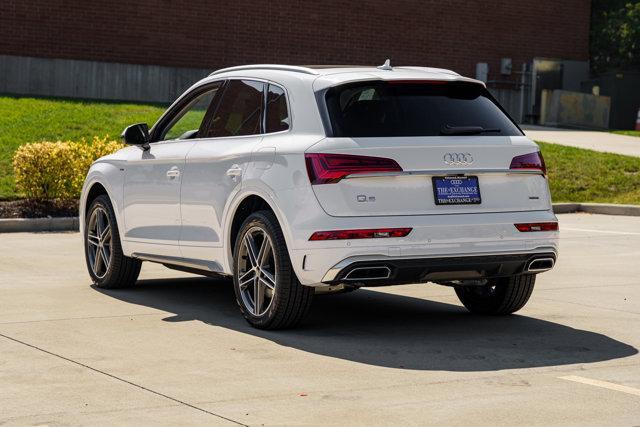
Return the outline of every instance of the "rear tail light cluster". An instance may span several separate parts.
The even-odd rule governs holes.
[[[510,169],[522,169],[539,170],[546,174],[546,166],[542,155],[539,151],[537,152],[531,153],[514,157],[511,162]]]
[[[348,175],[379,172],[395,172],[402,171],[402,169],[395,160],[377,157],[337,154],[310,153],[305,155],[305,159],[308,173],[311,184],[329,184],[338,182]]]
[[[309,240],[314,241],[335,240],[358,239],[380,238],[399,237],[406,237],[412,230],[412,228],[379,228],[377,229],[362,229],[346,230],[322,231],[314,232],[311,236]]]
[[[559,227],[557,222],[546,222],[542,223],[526,223],[514,224],[517,229],[521,232],[529,232],[552,231],[558,231]]]

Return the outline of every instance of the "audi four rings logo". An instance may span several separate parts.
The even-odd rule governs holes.
[[[470,153],[446,153],[443,158],[445,164],[450,165],[469,165],[473,163],[474,159]]]

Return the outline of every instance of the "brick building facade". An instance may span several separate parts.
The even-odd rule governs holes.
[[[225,1],[197,0],[47,0],[5,0],[0,3],[0,53],[4,54],[204,68],[213,68],[248,63],[269,63],[278,62],[295,64],[340,63],[368,64],[381,62],[389,56],[397,63],[451,68],[465,74],[472,74],[476,62],[488,62],[491,70],[497,69],[501,57],[512,57],[515,64],[536,56],[581,60],[587,60],[590,9],[588,0],[540,0],[533,2],[494,0],[484,1],[442,0],[298,1],[265,1],[247,0]]]
[[[205,0],[4,0],[0,4],[0,55],[66,59],[207,69],[250,63],[329,64],[378,64],[391,57],[392,63],[449,68],[466,75],[474,76],[476,62],[489,63],[489,78],[499,78],[500,57],[512,58],[514,69],[536,56],[583,61],[588,60],[590,5],[589,0],[539,0],[532,2],[501,0],[414,0],[320,1],[298,0],[287,1],[253,0],[219,1]]]

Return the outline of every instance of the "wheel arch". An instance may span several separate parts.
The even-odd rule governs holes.
[[[124,238],[124,227],[122,211],[122,198],[123,176],[122,172],[118,166],[105,162],[99,162],[93,164],[84,183],[79,205],[79,227],[81,232],[84,233],[84,223],[86,219],[86,214],[92,200],[102,194],[106,195],[110,201],[116,217],[119,234],[124,249],[126,245]]]
[[[289,228],[283,213],[280,210],[272,197],[257,191],[251,190],[237,196],[230,208],[226,223],[226,231],[224,241],[226,257],[226,271],[233,272],[233,254],[236,238],[241,226],[244,221],[251,213],[262,210],[268,210],[274,213],[282,230],[288,250],[290,250],[290,241]]]

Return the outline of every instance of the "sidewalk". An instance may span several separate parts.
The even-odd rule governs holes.
[[[533,140],[604,152],[621,154],[631,156],[640,157],[640,138],[636,137],[614,134],[606,132],[564,129],[527,125],[523,125],[522,128],[527,136]]]

